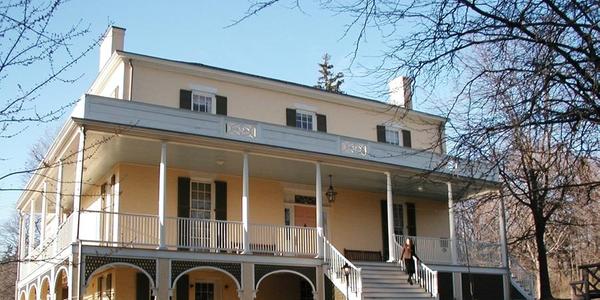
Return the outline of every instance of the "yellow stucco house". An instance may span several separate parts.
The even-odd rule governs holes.
[[[466,168],[457,160],[446,160],[443,139],[446,119],[412,109],[410,83],[403,77],[392,82],[391,103],[323,91],[307,86],[209,66],[154,57],[124,51],[124,28],[110,27],[100,48],[100,72],[89,90],[83,95],[46,155],[43,169],[32,177],[16,205],[21,215],[20,263],[15,298],[21,300],[48,299],[244,299],[376,299],[465,298],[465,274],[476,274],[478,288],[496,295],[490,299],[508,299],[511,282],[501,225],[497,244],[455,240],[451,203],[472,193],[493,192],[497,183],[493,175]],[[399,259],[400,244],[407,235],[415,241],[418,256],[416,285],[408,284]]]

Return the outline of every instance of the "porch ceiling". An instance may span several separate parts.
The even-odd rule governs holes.
[[[87,182],[94,182],[94,178],[105,175],[117,162],[124,162],[158,166],[160,161],[160,141],[126,136],[111,136],[94,132],[88,136],[87,144],[97,143],[99,147],[92,149],[86,161],[85,178]],[[213,173],[242,176],[243,155],[239,152],[212,148],[205,148],[200,145],[169,143],[168,147],[167,164],[169,168],[175,168],[191,170],[208,173]],[[310,161],[293,160],[270,155],[266,153],[253,153],[249,157],[249,172],[251,177],[270,179],[294,184],[315,185],[315,164]],[[362,169],[351,165],[345,166],[329,164],[324,160],[321,167],[323,188],[324,192],[329,184],[328,174],[332,174],[334,187],[376,192],[385,192],[386,186],[386,175],[382,172]],[[394,195],[428,198],[443,201],[447,201],[447,187],[445,183],[434,182],[413,176],[407,176],[400,171],[392,172]],[[454,188],[455,197],[459,196],[461,190],[458,186]]]

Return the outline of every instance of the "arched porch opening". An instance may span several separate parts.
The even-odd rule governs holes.
[[[240,299],[238,294],[241,289],[238,280],[230,273],[224,270],[214,267],[204,266],[191,269],[179,275],[173,283],[173,300],[199,300],[204,299],[225,300],[231,299],[236,300]]]
[[[60,268],[57,273],[55,277],[54,286],[54,291],[56,295],[56,300],[64,300],[68,299],[68,277],[66,268]]]
[[[28,295],[28,300],[36,300],[37,298],[37,287],[34,285],[30,287]]]
[[[274,300],[278,299],[297,300],[313,300],[316,291],[315,287],[308,277],[302,274],[291,270],[279,270],[267,274],[260,278],[256,287],[256,295],[255,299],[260,300]]]
[[[135,265],[122,262],[117,262],[106,264],[92,272],[84,283],[83,290],[84,299],[150,299],[152,295],[152,291],[155,287],[154,279],[143,269]]]
[[[40,298],[42,300],[49,300],[51,299],[50,294],[50,278],[47,276],[46,276],[42,278],[40,289],[39,288]]]

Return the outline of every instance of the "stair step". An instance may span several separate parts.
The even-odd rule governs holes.
[[[407,282],[408,276],[405,272],[401,270],[400,265],[395,263],[377,262],[366,262],[360,261],[358,262],[353,262],[357,267],[361,268],[362,288],[362,293],[363,299],[381,300],[404,299],[431,299],[431,295],[417,284],[411,285]]]

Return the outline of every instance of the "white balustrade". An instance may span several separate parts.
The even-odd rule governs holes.
[[[510,264],[511,280],[517,283],[524,291],[524,292],[529,294],[533,298],[537,298],[536,279],[535,275],[527,270],[515,260],[511,258],[510,260]]]
[[[438,272],[431,269],[426,264],[419,260],[415,256],[414,260],[415,266],[415,278],[418,284],[429,293],[430,293],[433,298],[438,298]]]
[[[324,237],[324,259],[325,263],[324,268],[325,273],[337,288],[345,294],[347,299],[361,299],[362,295],[362,290],[361,269],[358,268],[347,259]],[[348,277],[344,274],[343,268],[346,264],[350,267]],[[348,294],[346,294],[346,290],[348,290]]]
[[[68,216],[68,217],[63,223],[59,225],[59,228],[57,238],[57,252],[59,252],[71,244],[72,240],[73,221],[72,223],[72,221],[75,216],[76,215],[72,214]]]
[[[86,244],[108,246],[153,246],[158,245],[158,217],[154,215],[131,214],[96,211],[88,211],[81,211],[80,224],[79,239]],[[119,226],[115,233],[112,223],[117,219]]]
[[[250,224],[249,232],[250,238],[250,248],[253,253],[270,253],[278,255],[290,255],[309,256],[313,257],[317,255],[317,233],[316,228],[312,227],[289,226],[258,224]]]
[[[165,222],[166,226],[166,246],[196,250],[212,250],[239,251],[242,246],[243,227],[241,222],[190,218],[183,218],[167,217]]]
[[[400,256],[402,250],[401,246],[404,242],[406,238],[410,238],[413,242],[415,246],[415,251],[417,255],[423,262],[431,264],[453,264],[451,252],[453,248],[453,243],[456,243],[457,255],[457,265],[465,265],[483,267],[499,267],[501,264],[501,257],[500,244],[494,243],[488,243],[475,241],[455,240],[440,238],[413,236],[408,236],[396,235],[396,241],[399,245],[397,251],[401,251],[396,255]]]

